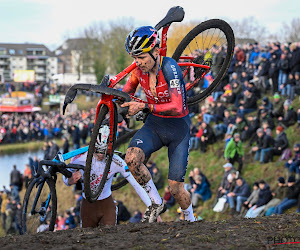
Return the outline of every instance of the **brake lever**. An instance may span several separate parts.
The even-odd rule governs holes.
[[[75,98],[77,94],[77,89],[71,87],[67,92],[65,98],[63,108],[63,116],[65,113],[66,108],[69,103],[72,103]]]

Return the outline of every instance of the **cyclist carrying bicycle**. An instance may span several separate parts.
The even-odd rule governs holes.
[[[188,108],[186,100],[186,90],[181,70],[176,61],[168,57],[159,56],[159,45],[160,43],[157,30],[150,26],[143,26],[132,31],[127,37],[125,43],[126,50],[134,59],[138,67],[132,72],[130,77],[124,87],[123,91],[133,96],[139,84],[143,88],[147,98],[148,104],[133,101],[122,104],[121,107],[129,107],[128,114],[132,116],[141,111],[150,112],[143,127],[138,131],[132,139],[127,150],[125,160],[131,172],[138,182],[148,193],[152,201],[152,205],[145,212],[143,220],[149,220],[150,223],[156,221],[158,216],[165,211],[165,206],[154,184],[149,172],[143,163],[144,159],[164,146],[168,146],[169,168],[168,182],[172,194],[180,205],[185,215],[185,219],[189,221],[194,221],[193,212],[189,193],[184,188],[184,180],[186,172],[188,160],[188,153],[190,129],[190,120]]]
[[[97,227],[100,225],[115,225],[117,212],[115,203],[112,197],[111,187],[113,178],[116,173],[120,173],[133,187],[148,208],[151,204],[151,200],[146,192],[137,182],[128,169],[124,160],[114,153],[111,166],[105,185],[101,194],[96,202],[91,203],[85,199],[85,195],[83,192],[83,198],[81,206],[81,212],[82,226],[83,228],[90,227]],[[107,144],[101,141],[101,135],[104,131],[100,127],[100,132],[95,145],[95,151],[92,162],[91,177],[91,189],[100,182],[105,167],[105,163],[104,159],[107,148]],[[64,183],[69,186],[77,183],[81,179],[83,178],[83,170],[77,171],[74,169],[68,169],[73,172],[71,179],[63,176]],[[85,165],[87,156],[87,152],[71,158],[71,163],[82,165]]]

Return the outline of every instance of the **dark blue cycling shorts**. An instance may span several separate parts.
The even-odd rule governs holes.
[[[168,147],[169,168],[169,172],[168,179],[180,182],[184,182],[188,162],[189,150],[190,128],[191,121],[189,115],[181,118],[164,118],[149,114],[146,121],[144,125],[134,136],[130,142],[129,147],[137,147],[143,150],[145,157],[147,157],[164,146]]]

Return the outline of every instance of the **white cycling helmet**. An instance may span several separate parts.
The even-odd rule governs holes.
[[[107,142],[109,134],[109,127],[105,125],[100,127],[98,136],[97,137],[95,145],[95,153],[100,153],[104,154],[106,152],[108,145],[107,147]]]
[[[107,144],[103,143],[104,142],[99,142],[98,139],[99,135],[97,138],[97,140],[95,144],[95,153],[98,153],[105,154],[106,150],[107,150]]]

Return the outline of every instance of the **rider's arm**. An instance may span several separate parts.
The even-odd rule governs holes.
[[[72,172],[72,177],[70,178],[68,178],[63,175],[63,181],[65,185],[70,186],[74,184],[76,183],[71,183],[74,178],[74,180],[77,179],[77,175],[76,177],[77,173],[76,175],[75,172],[77,170],[73,169],[69,169],[71,168],[67,169],[71,172]],[[74,175],[75,174],[75,177]]]
[[[168,85],[168,90],[171,101],[172,102],[160,104],[149,104],[150,112],[158,114],[163,112],[163,115],[169,115],[174,116],[181,115],[187,111],[186,94],[185,85],[182,74],[181,70],[176,61],[170,58],[164,58],[162,69],[163,74],[165,79]]]
[[[124,160],[120,157],[116,155],[114,155],[113,158],[113,163],[117,164],[118,166],[119,171],[118,171],[131,185],[135,190],[141,199],[145,204],[148,208],[151,204],[151,201],[148,194],[147,193],[142,187],[135,179],[130,172]]]
[[[76,169],[68,168],[69,171],[72,172],[72,177],[70,178],[68,178],[63,175],[63,181],[65,185],[70,186],[76,183],[78,180],[82,178],[83,174],[83,170],[77,171]],[[85,158],[82,156],[85,154],[81,154],[81,155],[76,156],[71,159],[70,163],[77,164],[85,166]],[[76,181],[75,183],[71,183],[74,181]],[[80,178],[79,177],[80,175]]]
[[[138,86],[139,82],[138,78],[136,74],[137,74],[137,70],[135,70],[137,69],[133,70],[128,80],[124,86],[122,90],[123,91],[133,96]]]

